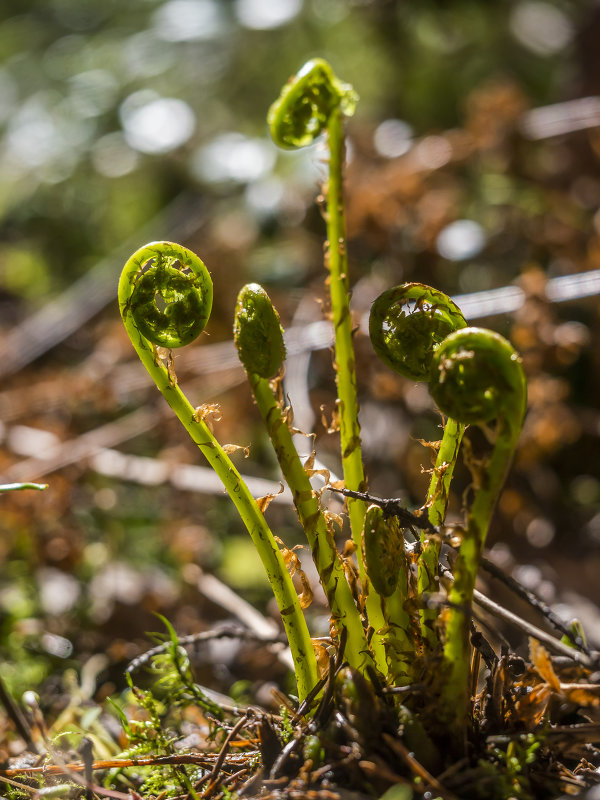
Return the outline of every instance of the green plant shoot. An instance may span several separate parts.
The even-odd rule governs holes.
[[[364,488],[364,473],[361,455],[352,328],[349,305],[350,290],[348,276],[342,178],[344,154],[342,119],[354,113],[358,98],[352,87],[337,78],[328,63],[319,58],[306,63],[285,85],[278,100],[271,106],[267,118],[273,140],[284,148],[300,148],[312,143],[322,132],[327,132],[330,156],[329,163],[329,175],[326,188],[327,257],[326,262],[330,275],[331,310],[335,332],[335,361],[339,403],[339,418],[343,467],[346,486],[351,489],[360,490]],[[359,547],[364,517],[364,502],[351,499],[348,504],[354,541]],[[358,515],[352,509],[359,509]]]
[[[332,319],[335,337],[335,367],[338,399],[337,414],[339,421],[342,467],[345,484],[348,489],[359,491],[367,489],[361,449],[354,348],[349,298],[350,294],[343,196],[343,173],[344,149],[343,118],[354,114],[358,98],[353,88],[336,77],[328,63],[320,58],[308,62],[285,85],[280,96],[270,108],[267,118],[273,140],[284,148],[298,148],[310,144],[320,133],[327,132],[329,151],[329,174],[324,193],[326,200],[325,218],[327,229],[326,266],[329,272],[329,285]],[[348,513],[353,540],[356,548],[361,581],[365,584],[365,571],[361,553],[361,541],[366,505],[362,500],[348,499]],[[369,622],[376,634],[372,642],[377,664],[385,673],[386,669],[382,644],[378,640],[378,632],[385,623],[378,596],[368,593],[366,602]]]
[[[375,300],[371,308],[369,322],[369,333],[375,352],[387,366],[408,379],[420,382],[429,381],[432,361],[435,352],[445,338],[454,331],[466,327],[467,323],[460,309],[447,295],[422,283],[405,283],[385,291]],[[465,426],[449,417],[446,422],[435,462],[425,504],[430,522],[437,527],[444,522],[450,486]],[[439,536],[423,531],[421,535],[422,550],[418,563],[418,595],[438,590],[438,563],[441,541]],[[422,637],[433,651],[439,647],[434,625],[437,611],[424,607],[421,612]]]
[[[292,493],[294,504],[306,535],[319,576],[332,613],[331,625],[334,635],[343,628],[347,631],[346,656],[351,666],[362,672],[373,665],[362,621],[335,545],[332,525],[321,508],[319,497],[310,484],[309,476],[294,446],[286,412],[281,406],[269,380],[280,371],[285,353],[283,334],[277,313],[264,289],[257,284],[250,284],[243,287],[238,296],[235,313],[234,338],[240,359],[246,371],[258,407],[273,445],[283,475]]]
[[[469,630],[472,600],[477,572],[491,517],[519,438],[526,407],[526,382],[520,358],[509,342],[497,333],[479,328],[464,328],[448,336],[435,353],[432,365],[430,391],[441,411],[464,424],[485,425],[496,419],[492,453],[486,463],[473,469],[475,495],[468,516],[454,571],[454,582],[449,597],[450,608],[444,650],[444,682],[442,692],[442,717],[464,731],[468,713],[469,657]]]
[[[382,631],[382,636],[389,670],[388,679],[392,685],[401,686],[409,684],[414,677],[417,638],[412,619],[405,607],[409,598],[409,571],[403,536],[396,517],[385,518],[383,510],[378,505],[370,505],[367,510],[363,534],[363,555],[370,584],[381,600],[386,625]]]
[[[250,534],[264,566],[281,614],[293,657],[300,699],[304,699],[318,681],[316,661],[308,630],[297,595],[280,551],[263,515],[239,473],[211,432],[203,417],[202,407],[194,409],[179,387],[169,361],[169,353],[158,349],[178,347],[189,343],[201,333],[209,319],[212,303],[212,280],[204,264],[194,253],[179,245],[168,242],[153,242],[139,249],[126,261],[119,283],[119,307],[126,330],[139,357],[168,403],[221,480]]]

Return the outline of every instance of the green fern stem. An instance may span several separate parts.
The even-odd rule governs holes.
[[[449,612],[445,638],[440,718],[465,733],[469,712],[469,683],[470,661],[469,631],[473,593],[480,560],[491,518],[519,438],[526,407],[526,382],[520,358],[507,340],[492,331],[476,328],[464,328],[448,336],[437,350],[432,363],[430,390],[441,411],[462,423],[486,425],[496,418],[492,452],[486,464],[473,469],[475,496],[469,512],[454,571],[455,580],[449,595]]]
[[[469,718],[470,628],[472,601],[478,569],[490,521],[517,441],[505,439],[500,428],[497,441],[485,472],[486,476],[485,486],[480,487],[469,513],[468,520],[453,571],[454,581],[448,597],[450,608],[445,633],[445,642],[443,654],[444,666],[444,680],[441,696],[442,711],[440,716],[460,730],[465,730],[466,723]]]
[[[448,417],[445,427],[432,474],[427,495],[426,505],[430,522],[437,527],[443,524],[445,518],[449,495],[449,491],[460,446],[465,429],[464,425]],[[422,548],[418,563],[418,592],[420,597],[427,593],[437,592],[439,588],[438,564],[441,546],[441,538],[424,531],[420,534]],[[423,639],[432,651],[438,649],[439,641],[434,627],[437,616],[437,609],[424,607],[421,611],[421,631]]]
[[[466,322],[460,309],[447,295],[422,283],[404,283],[383,292],[372,304],[369,322],[369,333],[375,352],[388,367],[409,380],[428,382],[434,353],[446,336],[458,329],[466,327]],[[450,418],[446,422],[427,496],[428,519],[437,527],[444,521],[451,482],[464,427]],[[418,561],[418,596],[438,590],[438,561],[441,541],[438,536],[423,531],[421,538],[423,549]],[[435,628],[436,610],[424,607],[421,612],[421,631],[424,642],[432,652],[440,648]]]
[[[366,483],[361,448],[359,414],[352,323],[349,300],[350,294],[345,223],[343,208],[343,173],[344,143],[341,112],[336,107],[330,115],[327,126],[330,154],[326,220],[328,241],[326,262],[329,272],[329,285],[335,341],[335,366],[338,401],[337,407],[340,432],[341,453],[344,481],[347,488],[357,491],[366,491]],[[367,586],[366,607],[369,623],[374,632],[370,643],[378,661],[383,666],[382,656],[384,652],[382,634],[385,622],[381,599],[377,594],[369,591]],[[361,540],[367,506],[363,500],[347,499],[348,512],[352,537],[356,547],[361,582],[366,586],[366,572],[361,553]]]
[[[318,573],[332,613],[333,631],[346,628],[347,640],[345,655],[351,665],[362,672],[374,665],[369,649],[363,624],[335,544],[332,527],[326,517],[295,447],[287,419],[269,379],[281,371],[285,348],[279,317],[264,289],[259,284],[248,284],[240,290],[236,303],[234,337],[239,357],[246,371],[259,410],[264,421],[281,469],[292,494],[295,507],[307,538]]]
[[[407,685],[413,681],[417,638],[412,618],[406,607],[410,594],[409,589],[409,567],[403,534],[395,517],[386,518],[381,508],[376,505],[370,505],[366,513],[362,545],[364,561],[369,581],[381,601],[385,623],[381,631],[381,638],[386,656],[388,668],[388,679],[391,684],[397,686]]]
[[[346,488],[362,491],[366,488],[365,476],[361,453],[354,352],[349,304],[349,287],[343,207],[342,173],[344,153],[342,117],[353,115],[358,98],[352,87],[338,79],[327,62],[322,59],[313,59],[305,64],[284,86],[278,99],[272,104],[267,117],[273,139],[280,147],[291,149],[303,147],[312,143],[317,137],[327,130],[330,154],[326,220],[328,243],[327,257],[333,322],[335,331],[335,363],[343,474]],[[371,643],[377,663],[385,669],[385,658],[379,632],[384,623],[380,599],[370,593],[365,602],[370,625],[375,632]],[[351,499],[347,501],[352,537],[357,551],[360,577],[365,587],[365,571],[360,552],[360,545],[366,507],[362,500]]]
[[[249,379],[257,405],[265,423],[284,477],[292,492],[293,499],[300,521],[305,532],[320,579],[331,610],[334,630],[344,628],[347,632],[345,656],[351,666],[364,673],[367,668],[374,666],[363,626],[333,538],[333,533],[321,508],[318,496],[312,488],[308,475],[294,446],[291,433],[281,408],[268,380],[251,373]]]
[[[135,252],[125,264],[119,284],[119,305],[125,328],[140,359],[169,405],[221,480],[247,529],[258,552],[277,602],[288,639],[295,669],[300,700],[305,699],[318,680],[316,659],[308,630],[297,595],[280,551],[259,507],[241,476],[204,421],[182,392],[173,376],[160,360],[156,346],[149,337],[154,335],[153,329],[165,322],[173,328],[178,323],[189,325],[185,307],[176,305],[184,300],[173,299],[166,284],[147,290],[143,298],[145,306],[149,296],[155,308],[151,310],[152,324],[141,323],[141,304],[135,289],[147,280],[143,277],[153,269],[169,276],[177,263],[184,267],[196,275],[200,290],[212,300],[212,283],[205,267],[197,256],[182,246],[167,242],[154,242]],[[161,293],[168,304],[164,313],[156,304],[155,293]],[[176,347],[176,334],[171,330],[168,335],[169,346]],[[210,301],[205,314],[205,325],[210,312]],[[155,265],[148,270],[143,271],[148,262]],[[176,296],[182,294],[177,286]]]
[[[343,209],[343,171],[344,143],[341,112],[335,108],[330,115],[327,128],[330,154],[326,220],[327,224],[327,264],[330,275],[329,283],[332,319],[335,333],[335,363],[342,460],[344,479],[347,488],[357,491],[364,491],[366,487],[361,448],[354,348],[352,338],[352,321],[349,302],[350,293],[345,224]],[[366,502],[356,499],[348,499],[348,507],[353,539],[359,549],[366,510]]]

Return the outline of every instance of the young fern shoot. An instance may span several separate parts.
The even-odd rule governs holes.
[[[323,132],[327,131],[329,150],[329,174],[325,193],[326,197],[327,251],[326,262],[330,275],[329,282],[332,318],[335,331],[335,361],[343,471],[346,487],[355,490],[363,490],[365,477],[361,453],[354,351],[352,340],[352,324],[349,305],[350,292],[347,260],[342,177],[344,156],[343,117],[354,113],[358,98],[352,87],[338,79],[327,62],[321,59],[308,61],[285,85],[278,100],[271,106],[267,118],[273,140],[283,148],[299,148],[310,144]],[[366,504],[359,500],[348,500],[350,522],[355,544],[359,548]]]
[[[372,305],[369,322],[369,333],[375,352],[387,366],[408,379],[420,382],[429,380],[432,360],[435,352],[447,335],[468,325],[462,313],[456,304],[445,294],[421,283],[405,283],[383,292]],[[435,462],[425,504],[430,522],[437,527],[444,522],[449,490],[465,425],[448,417]],[[418,590],[420,596],[438,589],[438,563],[441,540],[424,530],[421,535],[422,549],[418,563]],[[434,609],[423,608],[421,614],[422,637],[432,650],[438,649],[438,640],[434,627],[436,613]]]
[[[496,424],[493,436],[493,449],[488,461],[474,472],[475,494],[468,516],[454,571],[454,582],[449,595],[449,612],[445,641],[441,717],[464,731],[468,717],[469,659],[469,630],[472,600],[477,572],[491,517],[506,476],[520,433],[526,408],[526,381],[520,358],[509,342],[497,333],[480,328],[466,328],[449,335],[435,352],[431,372],[430,391],[441,411],[464,424],[486,425],[495,419]]]
[[[263,515],[238,471],[211,432],[201,413],[196,412],[177,384],[173,371],[162,363],[161,348],[176,348],[190,343],[203,331],[209,319],[212,303],[212,280],[203,262],[190,250],[170,242],[153,242],[137,250],[125,264],[119,284],[119,307],[126,330],[139,357],[168,403],[221,480],[248,530],[261,559],[277,601],[289,642],[295,669],[300,699],[304,699],[318,681],[316,660],[309,633],[296,592],[280,551]]]
[[[342,466],[346,488],[358,491],[367,489],[361,449],[354,348],[349,299],[350,293],[343,198],[343,173],[344,151],[343,119],[354,113],[359,98],[353,88],[336,77],[328,63],[322,59],[315,59],[308,62],[285,84],[279,97],[270,108],[267,119],[274,142],[285,149],[300,148],[310,144],[321,134],[327,131],[329,150],[329,175],[325,189],[327,238],[326,263],[329,273],[331,312],[335,336],[335,363]],[[356,548],[361,582],[365,582],[365,571],[361,553],[361,539],[367,504],[360,499],[347,499],[348,513],[353,540]],[[379,597],[367,594],[366,605],[370,625],[377,633],[385,623]],[[382,645],[376,634],[371,642],[378,666],[385,671],[385,658]]]
[[[269,380],[280,371],[286,353],[278,315],[264,289],[259,284],[247,284],[239,293],[235,311],[234,338],[240,359],[246,371],[258,407],[273,445],[281,470],[290,489],[300,521],[304,529],[321,582],[331,610],[333,635],[345,627],[347,635],[345,656],[350,665],[361,672],[374,665],[359,612],[344,572],[340,557],[335,545],[331,524],[326,517],[295,447],[285,411],[281,407]]]
[[[384,512],[380,506],[372,505],[367,508],[363,534],[363,556],[370,584],[381,599],[386,626],[381,632],[388,665],[388,681],[395,686],[403,686],[413,682],[417,637],[413,628],[413,620],[406,607],[409,596],[409,570],[403,534],[395,517],[385,518]]]

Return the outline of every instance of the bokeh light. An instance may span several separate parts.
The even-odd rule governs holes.
[[[121,106],[120,115],[127,143],[134,149],[146,154],[161,154],[169,152],[187,142],[193,134],[196,124],[194,111],[185,101],[174,98],[157,97],[148,91],[143,91],[129,96]]]
[[[200,150],[194,157],[192,163],[192,170],[199,179],[214,183],[233,181],[239,183],[246,183],[262,177],[269,173],[273,167],[276,159],[276,151],[274,145],[269,141],[265,139],[247,137],[240,133],[231,132],[219,135]]]
[[[413,130],[411,126],[403,120],[393,119],[388,119],[381,123],[374,132],[374,145],[378,154],[387,158],[395,158],[403,155],[410,149],[412,142]]]
[[[274,2],[270,0],[236,0],[235,8],[239,22],[244,26],[251,29],[266,30],[279,27],[293,20],[301,10],[302,0],[278,0]]]
[[[472,258],[482,251],[486,243],[486,235],[481,225],[473,220],[464,219],[454,221],[448,225],[439,233],[436,243],[438,252],[442,257],[452,261],[460,261]]]
[[[538,0],[526,0],[515,7],[512,11],[510,18],[510,26],[514,36],[519,42],[532,51],[541,56],[551,55],[564,49],[571,41],[574,33],[573,26],[568,16],[556,5]]]
[[[201,41],[208,41],[223,35],[227,30],[226,18],[223,12],[223,6],[214,0],[170,0],[157,9],[152,18],[154,28],[158,38],[172,42]]]

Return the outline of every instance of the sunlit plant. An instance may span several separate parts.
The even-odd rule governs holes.
[[[317,682],[316,660],[305,620],[293,585],[280,550],[262,512],[232,461],[213,435],[206,420],[211,408],[192,406],[179,387],[172,365],[170,349],[188,344],[204,330],[212,307],[213,286],[208,270],[196,255],[182,246],[168,242],[155,242],[142,247],[129,258],[123,270],[119,285],[119,305],[124,324],[139,357],[168,403],[221,480],[247,529],[260,556],[279,607],[292,652],[300,698],[304,699]]]
[[[362,621],[349,585],[346,579],[340,555],[335,546],[333,523],[326,515],[320,503],[319,496],[312,488],[308,474],[296,450],[288,420],[288,409],[284,408],[276,390],[277,376],[282,368],[285,350],[279,317],[265,291],[257,284],[249,284],[242,288],[238,296],[235,313],[234,338],[240,359],[247,373],[253,394],[273,445],[282,473],[292,492],[293,501],[306,536],[331,610],[331,623],[334,630],[345,629],[347,634],[347,654],[350,665],[362,671],[372,662]]]
[[[290,413],[280,390],[286,349],[279,317],[264,289],[254,282],[241,288],[235,310],[234,339],[252,391],[292,497],[330,609],[332,647],[349,667],[342,680],[349,697],[368,684],[398,689],[425,684],[439,705],[441,723],[463,733],[467,730],[469,678],[469,629],[475,580],[490,519],[516,445],[525,410],[525,381],[519,357],[506,340],[490,331],[470,328],[459,308],[445,294],[417,282],[391,288],[375,300],[370,314],[370,336],[376,353],[388,367],[411,380],[426,382],[444,418],[444,427],[423,506],[411,512],[368,494],[361,448],[343,204],[342,171],[344,156],[343,119],[353,113],[358,98],[352,88],[338,79],[323,59],[308,62],[287,84],[267,115],[274,141],[284,148],[305,147],[325,132],[329,150],[329,172],[324,188],[327,235],[326,262],[335,340],[334,363],[337,387],[341,454],[349,526],[354,544],[356,570],[349,563],[349,555],[338,551],[333,520],[310,481],[312,460],[304,464],[294,446]],[[178,386],[170,349],[191,343],[206,328],[212,304],[212,281],[203,261],[184,247],[168,242],[154,242],[138,250],[125,264],[119,287],[119,303],[124,324],[138,355],[174,412],[223,482],[260,555],[279,607],[293,658],[299,697],[310,717],[319,701],[319,672],[304,613],[286,565],[289,553],[269,528],[262,511],[207,423],[208,407],[190,403]],[[450,487],[465,427],[472,424],[484,425],[493,442],[492,454],[476,469],[474,498],[468,511],[445,615],[428,603],[429,595],[439,591],[439,559]],[[422,731],[405,707],[395,704],[394,709],[407,731],[418,730],[416,749],[431,764],[438,758],[431,740],[440,730]],[[421,530],[416,546],[407,542],[406,529]]]
[[[509,342],[497,333],[479,328],[464,328],[448,336],[437,349],[432,363],[430,390],[439,407],[452,418],[464,424],[486,425],[496,421],[490,435],[493,445],[492,455],[483,464],[474,466],[475,495],[470,507],[454,571],[454,582],[449,595],[450,608],[444,650],[445,681],[442,689],[443,714],[463,731],[467,718],[469,663],[469,636],[470,612],[477,571],[493,511],[519,438],[526,408],[526,381],[520,358]]]
[[[325,203],[324,214],[327,236],[325,254],[334,336],[335,370],[338,399],[337,414],[339,421],[341,459],[344,479],[347,490],[360,491],[366,488],[365,472],[361,448],[354,350],[352,339],[352,317],[350,311],[350,290],[344,209],[343,184],[344,142],[343,119],[354,114],[358,97],[352,86],[339,80],[324,59],[313,59],[305,64],[286,84],[268,112],[267,119],[272,137],[276,144],[287,149],[299,148],[309,145],[322,133],[326,133],[329,152],[328,176],[323,189]],[[379,634],[385,622],[379,595],[369,592],[362,554],[361,539],[367,505],[362,499],[348,499],[348,514],[350,527],[357,554],[359,575],[365,586],[366,606],[373,635],[371,641],[374,656],[380,671],[387,672],[383,643]]]
[[[467,323],[461,311],[451,299],[441,292],[419,283],[406,283],[384,291],[372,304],[369,320],[369,334],[375,351],[384,364],[404,377],[416,382],[429,382],[434,352],[446,337],[454,331],[466,327]],[[446,422],[432,474],[425,504],[431,526],[440,526],[445,518],[450,486],[464,430],[463,424],[450,418]],[[418,590],[420,595],[439,590],[438,564],[441,542],[439,535],[424,530],[421,534],[422,551],[418,563]],[[423,604],[421,611],[421,625],[423,640],[433,651],[440,645],[434,626],[437,612]]]

